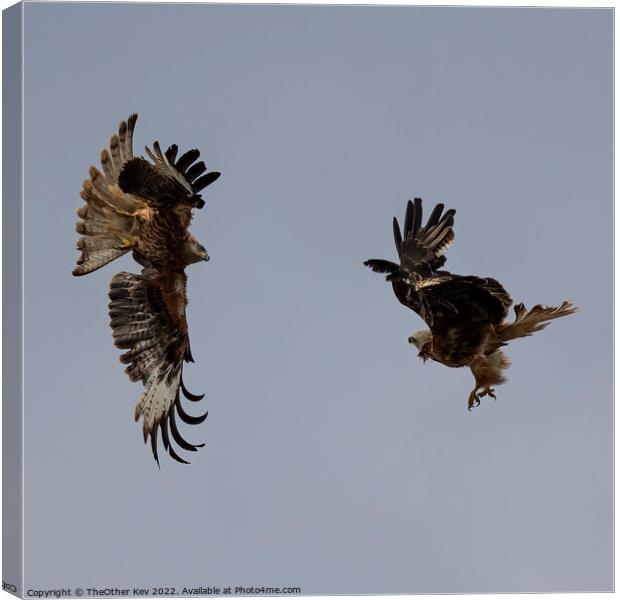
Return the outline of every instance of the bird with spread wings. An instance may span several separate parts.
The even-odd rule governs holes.
[[[181,403],[180,395],[195,403],[205,396],[191,394],[184,385],[182,374],[184,362],[192,362],[186,315],[186,266],[210,259],[207,252],[188,230],[194,210],[205,206],[200,192],[220,176],[219,172],[208,172],[204,162],[197,162],[200,154],[195,148],[177,157],[178,149],[174,144],[163,153],[158,142],[145,150],[150,160],[133,155],[133,134],[138,114],[133,114],[120,124],[118,133],[110,137],[109,150],[103,149],[100,156],[102,171],[92,166],[80,192],[85,203],[77,212],[80,219],[75,228],[81,236],[76,245],[81,254],[72,275],[79,276],[91,273],[130,251],[142,268],[140,275],[121,271],[111,279],[109,294],[109,315],[115,346],[126,351],[119,357],[131,381],[143,383],[144,390],[135,408],[135,420],[143,419],[143,433],[145,444],[150,436],[153,455],[158,464],[158,428],[165,449],[174,460],[188,464],[176,453],[170,437],[185,451],[195,451],[204,444],[195,445],[186,441],[179,432],[175,414],[187,424],[199,424],[206,419],[207,413],[197,416],[188,415]]]
[[[423,227],[422,224],[422,199],[416,198],[408,202],[402,234],[397,218],[393,220],[394,239],[400,263],[377,259],[367,260],[364,264],[376,272],[384,273],[400,303],[418,313],[430,329],[416,332],[408,340],[418,348],[420,358],[433,360],[449,367],[470,367],[475,379],[475,386],[468,397],[468,410],[480,404],[480,399],[487,395],[495,399],[493,386],[506,382],[503,372],[511,362],[500,349],[513,339],[529,336],[547,326],[550,320],[574,313],[577,309],[569,300],[556,307],[536,305],[529,311],[521,303],[514,306],[515,321],[506,321],[513,300],[500,283],[494,278],[456,275],[441,269],[446,261],[445,252],[455,238],[453,229],[455,210],[451,209],[444,212],[444,204],[437,204]]]

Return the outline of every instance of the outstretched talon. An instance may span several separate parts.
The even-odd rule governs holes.
[[[474,389],[470,394],[468,400],[468,411],[472,411],[470,410],[475,406],[479,406],[480,402],[480,396],[476,393],[478,389]]]
[[[479,395],[480,398],[486,395],[490,396],[494,400],[496,400],[496,397],[494,393],[494,389],[489,387],[486,387]]]

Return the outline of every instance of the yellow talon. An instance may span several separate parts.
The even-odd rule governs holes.
[[[129,240],[125,238],[121,238],[120,246],[122,249],[129,248],[133,246],[133,243]]]

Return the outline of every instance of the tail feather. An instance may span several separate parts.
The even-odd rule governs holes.
[[[118,178],[124,163],[133,156],[131,145],[137,115],[133,114],[127,121],[120,122],[118,135],[113,135],[110,140],[110,150],[101,150],[101,164],[103,173],[92,165],[89,171],[90,178],[84,181],[81,196],[86,203],[76,211],[80,220],[76,226],[77,232],[83,236],[78,241],[77,247],[82,253],[72,274],[78,276],[93,272],[128,252],[131,246],[131,231],[134,226],[133,215],[138,207],[139,200],[123,193],[118,184]]]
[[[514,309],[516,317],[513,322],[500,325],[497,332],[497,336],[503,343],[517,338],[530,336],[534,333],[543,329],[548,325],[551,320],[576,313],[578,309],[571,301],[566,300],[559,307],[536,305],[528,311],[522,303],[515,305]]]

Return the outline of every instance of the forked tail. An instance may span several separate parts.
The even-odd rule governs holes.
[[[72,275],[81,276],[94,271],[128,252],[132,247],[131,232],[134,222],[134,212],[136,208],[136,199],[122,191],[118,185],[118,178],[124,164],[133,157],[132,143],[134,127],[137,119],[137,114],[132,114],[128,120],[120,123],[118,135],[112,135],[109,151],[105,149],[101,151],[101,162],[103,173],[92,165],[89,172],[90,178],[84,181],[81,196],[86,203],[76,211],[81,220],[76,225],[77,232],[82,236],[77,243],[77,247],[81,254]]]
[[[540,305],[535,305],[529,312],[522,303],[515,305],[514,309],[516,317],[512,323],[504,323],[497,327],[496,334],[499,342],[506,342],[521,337],[526,337],[545,328],[551,320],[570,315],[575,313],[578,309],[571,301],[566,300],[558,307],[551,307]]]

